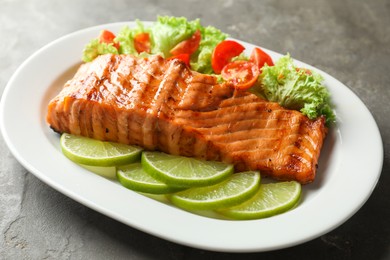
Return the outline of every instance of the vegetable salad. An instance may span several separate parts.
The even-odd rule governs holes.
[[[244,53],[245,47],[236,41],[227,39],[228,35],[213,26],[203,27],[198,19],[190,21],[183,17],[159,16],[154,24],[146,28],[141,21],[136,21],[136,26],[132,28],[124,26],[116,35],[109,31],[103,30],[98,38],[91,40],[84,48],[82,59],[86,62],[94,60],[97,56],[109,53],[116,54],[129,54],[141,57],[147,57],[151,55],[159,55],[167,59],[178,59],[185,63],[190,69],[201,73],[217,75],[223,81],[229,82],[237,91],[250,91],[260,97],[269,101],[278,103],[285,108],[298,110],[311,119],[325,116],[328,124],[335,121],[335,116],[331,104],[329,91],[323,84],[323,79],[320,74],[308,69],[296,67],[292,58],[288,54],[274,62],[270,56],[260,48],[254,48],[248,58]]]

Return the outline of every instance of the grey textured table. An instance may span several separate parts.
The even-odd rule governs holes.
[[[106,23],[136,19],[155,20],[157,15],[185,16],[190,19],[201,18],[202,24],[215,26],[228,33],[233,37],[283,53],[290,52],[293,57],[324,70],[351,88],[363,101],[372,113],[377,122],[382,135],[385,152],[384,165],[379,183],[367,203],[345,223],[331,232],[311,241],[294,247],[272,252],[244,254],[232,254],[204,251],[172,243],[136,230],[92,210],[70,199],[48,186],[24,169],[12,155],[0,136],[0,259],[225,259],[240,259],[244,256],[248,259],[345,259],[390,259],[390,177],[390,117],[390,0],[348,0],[312,1],[308,0],[260,1],[186,1],[172,0],[118,1],[0,0],[0,94],[4,89],[8,80],[22,62],[39,48],[61,36],[86,27]]]

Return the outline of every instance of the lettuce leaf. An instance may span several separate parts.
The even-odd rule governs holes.
[[[255,87],[254,86],[252,92],[270,101],[276,102],[285,108],[298,110],[311,119],[314,119],[322,115],[326,117],[327,124],[334,121],[335,117],[330,101],[330,94],[324,85],[322,84],[323,80],[322,76],[314,71],[310,71],[296,67],[293,62],[293,60],[288,53],[287,55],[279,59],[274,66],[265,66],[262,68],[262,72],[259,78],[259,83]]]
[[[137,19],[135,28],[129,28],[128,26],[124,26],[120,31],[114,40],[114,42],[120,43],[118,51],[111,42],[110,44],[104,43],[100,43],[98,38],[93,39],[84,47],[82,59],[85,62],[89,62],[95,59],[97,56],[110,53],[113,54],[129,54],[138,55],[138,54],[134,46],[134,36],[138,34],[143,32],[147,32],[147,29],[145,29],[143,23],[138,20]]]
[[[202,27],[200,31],[201,31],[202,39],[199,46],[198,50],[191,56],[190,64],[192,69],[201,73],[212,74],[213,70],[211,64],[211,59],[213,51],[217,44],[226,39],[228,35],[222,32],[216,28],[211,26],[206,27]]]
[[[83,51],[83,53],[82,60],[85,62],[89,62],[95,59],[97,56],[110,53],[114,54],[118,54],[118,50],[111,44],[104,43],[100,43],[98,39],[92,39],[85,47]]]
[[[186,17],[179,17],[159,16],[156,23],[153,24],[150,28],[152,43],[152,54],[161,54],[165,58],[171,56],[169,52],[172,48],[176,46],[180,42],[189,38],[193,35],[196,30],[201,28],[200,24],[199,19],[191,21],[187,21]]]
[[[149,30],[145,28],[142,22],[138,20],[136,20],[136,25],[134,28],[130,28],[127,26],[122,27],[122,28],[119,32],[114,40],[115,42],[119,42],[119,53],[122,54],[127,54],[138,55],[138,53],[135,48],[134,45],[134,38],[137,34],[147,32],[149,32]]]
[[[209,74],[213,73],[211,65],[211,59],[212,53],[216,45],[225,39],[226,39],[227,35],[214,27],[210,26],[206,27],[201,26],[199,19],[189,21],[183,17],[178,17],[160,16],[154,24],[150,28],[152,43],[152,54],[161,54],[164,58],[171,57],[170,50],[182,41],[190,38],[194,34],[196,30],[200,30],[201,34],[201,41],[198,50],[191,55],[191,62],[190,60],[191,69],[203,73]]]
[[[119,31],[113,42],[119,43],[119,51],[111,44],[99,43],[98,39],[93,39],[85,48],[83,54],[83,61],[87,62],[91,61],[99,55],[108,53],[119,54],[129,54],[137,56],[141,55],[144,56],[158,54],[166,58],[171,57],[170,50],[182,41],[188,39],[194,34],[196,30],[200,30],[201,34],[201,41],[198,50],[192,54],[190,64],[192,69],[199,72],[207,74],[213,74],[211,63],[211,59],[212,53],[216,45],[227,38],[227,34],[224,33],[212,26],[205,27],[201,26],[199,19],[189,21],[184,17],[159,16],[156,22],[146,29],[143,23],[137,19],[135,28],[130,28],[126,25]],[[134,46],[134,38],[137,34],[147,32],[150,34],[151,48],[151,54],[138,54]]]

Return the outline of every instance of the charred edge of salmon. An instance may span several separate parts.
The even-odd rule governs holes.
[[[51,125],[48,126],[56,133],[60,135],[62,135],[64,132],[58,130]]]
[[[260,170],[262,174],[279,180],[296,180],[303,184],[314,181],[320,151],[327,131],[324,118],[312,121],[298,112],[284,109],[275,103],[264,101],[250,93],[236,93],[230,86],[217,84],[215,77],[190,71],[184,64],[176,60],[167,61],[158,56],[147,59],[138,59],[128,55],[113,55],[107,54],[99,57],[92,62],[82,65],[73,78],[67,82],[62,91],[48,105],[47,122],[53,130],[59,133],[67,132],[106,141],[112,141],[142,146],[147,149],[210,160],[217,160],[235,164],[236,170]],[[256,157],[256,152],[242,150],[234,151],[235,143],[229,143],[229,139],[232,134],[230,124],[244,124],[249,115],[256,121],[263,120],[259,129],[260,134],[270,130],[275,132],[282,137],[276,140],[279,149],[272,154],[272,149],[265,150],[260,144],[258,152],[262,155]],[[219,131],[228,137],[217,141],[208,129]],[[226,128],[217,127],[222,122],[230,126]],[[246,137],[249,130],[244,129],[243,136]],[[262,144],[262,140],[252,139]]]
[[[311,163],[311,167],[306,168],[306,170],[302,171],[301,163],[305,160],[299,153],[294,153],[290,154],[290,159],[286,165],[280,171],[280,175],[276,175],[275,179],[286,181],[284,180],[289,180],[289,176],[283,173],[288,172],[294,172],[296,179],[302,184],[307,184],[313,182],[316,176],[317,171],[318,167],[318,162],[321,150],[328,131],[325,123],[327,119],[323,116],[322,116],[314,120],[309,120],[304,123],[305,127],[312,133],[317,133],[319,136],[320,142],[317,143],[318,148],[313,150],[314,154],[313,154]],[[300,149],[302,140],[298,139],[293,145],[298,149]]]

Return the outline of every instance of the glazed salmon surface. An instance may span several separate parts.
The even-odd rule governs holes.
[[[159,56],[154,56],[147,58],[138,58],[128,55],[116,55],[108,54],[100,56],[93,61],[82,65],[73,78],[68,81],[61,92],[48,105],[47,122],[53,130],[59,133],[65,132],[97,139],[141,146],[148,150],[157,150],[176,155],[180,155],[233,163],[237,171],[252,170],[260,170],[263,176],[269,176],[278,180],[296,180],[303,184],[314,181],[320,151],[326,134],[325,119],[310,120],[298,111],[284,109],[276,103],[265,101],[250,92],[238,92],[230,85],[226,83],[218,84],[216,77],[197,73],[191,70],[178,60],[166,60]]]

